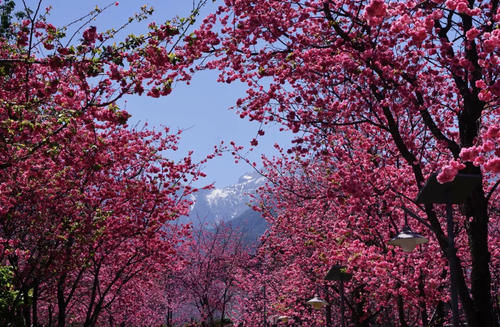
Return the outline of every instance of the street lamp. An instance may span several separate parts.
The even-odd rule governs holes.
[[[458,173],[453,181],[441,184],[437,180],[436,174],[431,175],[422,188],[419,193],[416,202],[431,205],[435,203],[446,204],[448,244],[447,254],[450,271],[450,293],[453,324],[454,327],[459,327],[458,300],[456,287],[459,267],[456,256],[456,250],[454,244],[454,232],[452,208],[452,204],[457,204],[464,203],[474,189],[481,186],[481,176],[476,174],[468,174]]]
[[[308,304],[314,309],[319,310],[323,308],[329,304],[324,300],[320,298],[319,298],[317,294],[315,294],[315,296],[311,299],[306,302]]]
[[[421,235],[417,233],[412,231],[409,226],[407,220],[407,214],[405,210],[405,224],[401,232],[395,237],[391,239],[388,243],[389,244],[401,247],[405,252],[410,252],[414,250],[416,246],[420,244],[424,244],[428,242],[428,239]]]
[[[344,300],[345,296],[344,295],[344,282],[348,281],[352,278],[352,274],[347,272],[347,267],[336,264],[331,267],[331,268],[325,277],[325,280],[334,280],[339,281],[340,296],[341,322],[341,326],[344,327],[345,325],[345,318],[344,311],[345,313]]]
[[[285,315],[281,315],[283,316],[279,316],[278,319],[277,317],[278,321],[285,323],[287,323],[289,319],[289,317]]]
[[[344,307],[344,282],[348,281],[352,278],[352,274],[346,271],[347,267],[335,264],[330,269],[324,279],[328,281],[339,281],[340,299],[341,321],[341,326],[344,327],[345,326]],[[326,307],[326,323],[327,327],[331,327],[331,308],[329,303],[318,296],[316,291],[315,296],[306,302],[314,309],[319,310]],[[328,300],[329,295],[326,282],[324,286],[324,291],[326,295]]]

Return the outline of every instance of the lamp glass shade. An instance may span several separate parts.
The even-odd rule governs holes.
[[[314,296],[313,298],[307,301],[307,304],[311,305],[313,308],[314,309],[321,309],[327,305],[328,303],[322,299],[317,296]]]
[[[414,250],[416,246],[420,244],[424,244],[428,242],[427,238],[419,234],[414,232],[406,225],[401,232],[395,237],[391,239],[388,243],[389,244],[401,247],[405,252],[410,252]]]

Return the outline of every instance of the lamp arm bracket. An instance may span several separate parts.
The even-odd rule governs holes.
[[[425,226],[430,230],[434,232],[436,232],[434,228],[421,217],[405,206],[403,205],[400,207],[410,216],[418,221]]]

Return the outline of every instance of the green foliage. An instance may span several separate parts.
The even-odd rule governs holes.
[[[0,3],[0,37],[3,37],[7,39],[11,39],[14,35],[12,33],[10,28],[15,16],[19,20],[26,18],[27,14],[24,12],[17,12],[14,14],[13,12],[15,8],[15,0],[7,0]]]
[[[0,326],[14,327],[15,326],[25,326],[22,315],[20,313],[24,305],[31,305],[33,297],[33,289],[28,290],[28,292],[22,295],[21,291],[16,289],[14,283],[14,275],[13,268],[9,266],[0,265]]]
[[[6,1],[0,5],[0,36],[6,37],[9,31],[9,28],[11,24],[12,16],[12,11],[14,10],[15,6],[15,2],[11,0],[12,1]]]
[[[0,317],[7,317],[10,312],[12,312],[15,307],[19,305],[19,291],[15,290],[13,283],[13,275],[12,267],[8,266],[4,266],[0,265]],[[0,322],[2,322],[1,318]]]

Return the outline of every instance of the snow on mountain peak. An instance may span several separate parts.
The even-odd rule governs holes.
[[[246,180],[247,181],[252,179],[253,177],[249,175],[244,175],[240,178],[243,180]]]
[[[238,183],[221,188],[217,188],[209,190],[203,190],[195,194],[194,206],[192,206],[188,220],[195,221],[195,219],[201,218],[206,221],[211,221],[215,222],[224,221],[228,221],[238,216],[248,209],[251,201],[251,194],[255,194],[256,189],[265,182],[265,178],[256,172],[249,172],[240,177]]]
[[[246,183],[253,182],[262,176],[257,172],[249,172],[240,177],[238,181],[238,184],[242,184]]]
[[[229,196],[231,192],[229,192],[227,188],[223,188],[225,189],[214,189],[207,195],[206,196],[207,201],[211,204],[213,204],[217,199],[221,199],[225,198]]]

